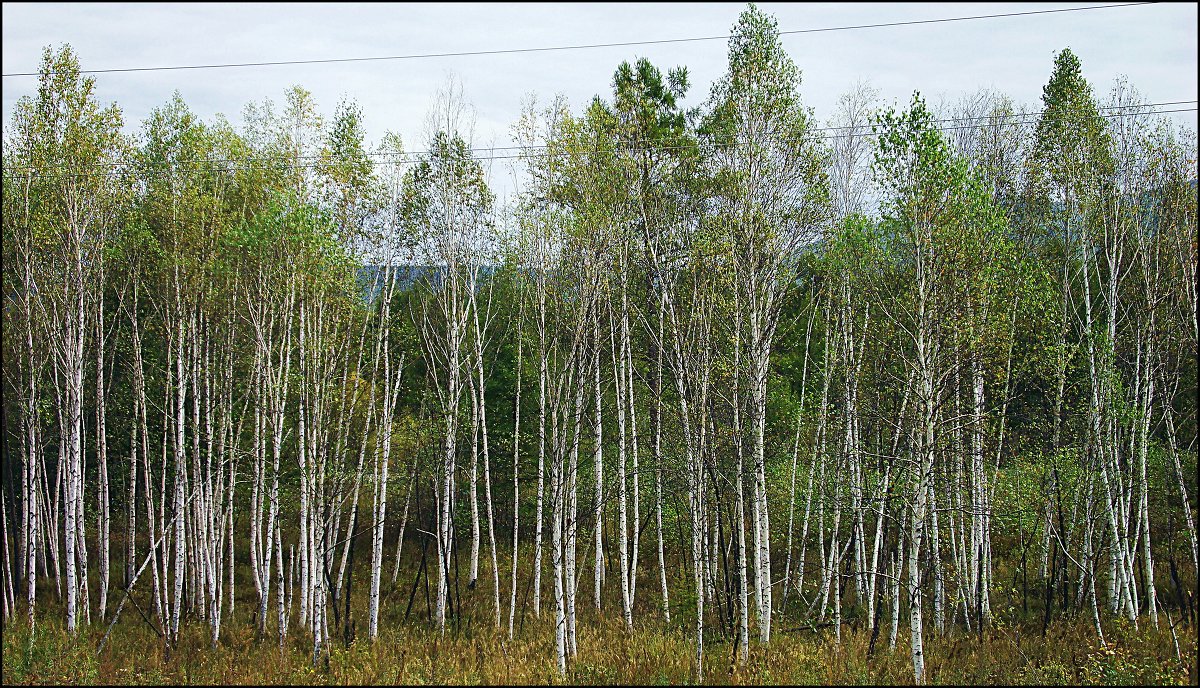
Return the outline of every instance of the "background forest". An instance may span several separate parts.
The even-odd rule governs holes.
[[[800,70],[782,49],[775,20],[749,5],[731,31],[727,70],[698,109],[683,110],[689,75],[639,60],[618,65],[609,92],[581,106],[530,100],[504,149],[474,147],[471,109],[452,82],[438,97],[416,152],[392,134],[370,145],[353,101],[325,120],[303,87],[246,107],[240,130],[222,118],[201,122],[177,95],[126,137],[120,107],[98,103],[70,48],[45,49],[37,97],[20,100],[3,139],[3,669],[6,682],[851,682],[1196,683],[1197,144],[1123,81],[1098,96],[1069,48],[1048,64],[1042,102],[1027,108],[989,91],[934,112],[918,93],[900,109],[881,106],[868,86],[851,87],[827,125],[802,103]],[[495,174],[511,174],[518,193],[500,204],[489,186]]]

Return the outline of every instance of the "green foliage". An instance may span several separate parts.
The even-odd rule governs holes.
[[[13,621],[5,624],[3,635],[4,678],[7,684],[61,684],[92,685],[102,682],[96,657],[88,640],[68,633],[60,623],[51,619],[39,620],[37,627],[32,632],[26,624]]]
[[[1109,174],[1112,166],[1111,141],[1092,95],[1091,85],[1083,78],[1080,61],[1067,47],[1056,55],[1051,79],[1043,88],[1043,113],[1038,122],[1031,164],[1035,183],[1048,182],[1063,191],[1066,203],[1071,204],[1071,196],[1080,197],[1080,192],[1094,189],[1093,179]]]
[[[407,226],[416,231],[427,231],[452,235],[471,227],[478,227],[490,222],[490,209],[495,196],[487,188],[482,166],[473,158],[466,142],[460,135],[439,131],[434,137],[428,153],[406,174],[401,214]]]

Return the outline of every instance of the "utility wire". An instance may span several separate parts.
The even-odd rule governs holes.
[[[362,62],[527,53],[599,48],[665,44],[720,40],[729,39],[728,35],[715,36],[540,47],[453,52],[367,57],[274,61],[149,67],[140,67],[78,70],[82,74],[115,73],[257,67],[291,65]],[[1028,11],[983,15],[813,28],[780,31],[779,35],[788,35],[903,26],[1036,15],[1138,6],[1157,3],[1151,2],[1128,3]],[[0,75],[5,78],[38,76],[41,72],[25,72]]]
[[[174,170],[175,173],[223,172],[292,169],[314,169],[322,167],[321,154],[305,154],[288,158],[292,160],[313,160],[319,162],[305,163],[271,162],[270,158],[251,156],[242,159],[220,158],[174,161],[175,164],[238,165],[234,168],[195,168]],[[1147,109],[1161,106],[1195,104],[1198,100],[1189,100],[1101,107],[1100,111],[1120,111],[1099,115],[1106,118],[1155,115],[1196,111],[1197,107],[1154,110]],[[1036,124],[1038,120],[1029,118],[1043,115],[1045,111],[1015,112],[968,117],[932,119],[934,123],[956,123],[984,120],[1002,120],[996,126],[1024,126]],[[479,147],[466,149],[470,152],[493,153],[497,151],[517,150],[522,152],[512,155],[473,155],[472,159],[480,161],[527,157],[530,151],[543,151],[550,146],[544,144],[525,146]],[[834,140],[848,138],[858,135],[875,136],[872,123],[860,125],[813,128],[809,132],[824,132],[845,131],[840,134],[825,134],[818,137],[822,140]],[[398,153],[374,152],[363,153],[364,157],[379,158],[375,163],[382,165],[412,162],[411,158],[430,154],[434,151],[422,150]],[[692,145],[677,145],[634,148],[606,149],[589,151],[593,153],[672,151],[696,147]],[[985,123],[936,127],[939,132],[990,128],[992,123]],[[86,166],[92,169],[111,169],[134,166],[132,162],[120,161]],[[257,160],[267,163],[257,167],[238,166],[240,160]],[[714,144],[717,148],[734,147],[747,143],[735,142],[724,144]],[[41,170],[71,166],[59,164],[36,167]],[[28,171],[35,168],[28,166],[14,166],[15,170]]]
[[[318,169],[323,166],[319,163],[303,163],[271,162],[258,166],[241,165],[236,159],[215,159],[200,162],[224,165],[232,164],[232,167],[193,168],[172,170],[172,174],[227,173],[261,171],[277,171],[291,169]],[[634,153],[679,150],[700,147],[696,145],[677,145],[671,146],[593,150],[585,151],[592,154],[605,153]],[[483,161],[529,158],[529,153],[523,152],[509,155],[473,156],[474,161]],[[72,173],[58,174],[39,172],[33,176],[44,177],[52,176],[69,177],[101,177],[104,173]],[[940,132],[975,129],[983,129],[988,126],[975,124],[935,128]],[[116,162],[103,165],[88,166],[92,169],[134,167],[130,162]],[[405,164],[413,161],[405,159],[385,159],[374,162],[380,166]],[[1182,112],[1195,112],[1197,107],[1155,111],[1141,114],[1164,114]],[[826,141],[853,137],[855,133],[817,136]],[[727,148],[750,145],[749,141],[712,145],[717,148]],[[1015,126],[1034,125],[1037,119],[1008,122]],[[1119,113],[1101,116],[1107,118],[1126,117],[1131,113]],[[873,132],[864,132],[862,136],[878,136]],[[17,167],[16,169],[28,172],[31,167]],[[546,148],[546,146],[533,146],[528,149]]]

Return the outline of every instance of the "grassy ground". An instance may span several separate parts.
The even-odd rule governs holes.
[[[4,630],[3,669],[5,683],[262,684],[432,684],[436,683],[521,684],[557,682],[550,624],[531,624],[513,642],[489,629],[441,634],[420,626],[384,628],[375,644],[358,639],[348,647],[336,642],[327,667],[312,668],[309,647],[295,634],[283,653],[273,641],[257,641],[246,619],[238,619],[223,632],[221,646],[212,650],[203,627],[189,626],[174,652],[167,652],[145,624],[119,629],[99,657],[94,653],[103,629],[91,627],[72,640],[57,620],[42,620],[32,640],[24,622],[14,622]],[[1169,633],[1114,623],[1109,630],[1110,648],[1102,651],[1089,624],[1081,621],[1054,624],[1044,641],[1038,634],[1019,638],[1016,630],[998,629],[980,641],[957,633],[926,639],[928,682],[938,684],[1195,684],[1196,645],[1194,632],[1181,640],[1182,662],[1176,660]],[[869,632],[847,632],[838,645],[829,632],[819,636],[804,631],[781,634],[765,649],[752,646],[750,661],[739,668],[732,667],[728,642],[715,642],[706,648],[707,682],[743,684],[911,683],[911,667],[903,641],[893,654],[882,642],[873,659],[866,659]],[[579,630],[579,656],[567,677],[566,683],[680,684],[693,682],[693,640],[679,631],[640,626],[627,634],[615,618],[599,623],[581,623]]]
[[[513,641],[507,639],[507,595],[502,593],[505,628],[495,630],[490,574],[481,560],[481,579],[474,591],[461,587],[463,615],[457,628],[451,624],[444,635],[430,628],[421,585],[408,620],[403,619],[416,567],[402,569],[399,585],[385,593],[379,640],[366,641],[365,565],[356,577],[353,615],[359,636],[347,647],[336,630],[327,668],[311,666],[311,643],[296,626],[282,652],[271,629],[267,638],[258,639],[251,618],[253,587],[245,582],[238,588],[238,608],[223,624],[219,648],[211,648],[208,627],[195,619],[185,622],[178,645],[169,651],[149,624],[128,604],[104,649],[96,652],[106,627],[95,619],[73,639],[65,632],[52,586],[38,590],[43,609],[33,636],[22,616],[6,625],[3,635],[3,683],[264,684],[419,684],[434,683],[523,684],[560,682],[554,660],[553,607],[536,618],[525,590],[518,602],[518,631]],[[1019,609],[996,605],[996,622],[982,639],[953,629],[942,635],[926,631],[927,681],[937,684],[1196,684],[1197,638],[1194,627],[1177,626],[1181,661],[1165,621],[1155,630],[1144,617],[1138,629],[1120,620],[1105,620],[1109,649],[1102,649],[1088,617],[1055,621],[1044,639],[1035,613],[1021,620]],[[639,591],[633,631],[623,629],[616,584],[607,583],[604,616],[592,608],[590,574],[580,582],[578,637],[579,656],[570,668],[565,683],[681,684],[694,682],[694,637],[684,588],[672,599],[672,625],[662,624],[656,589],[648,575]],[[911,663],[907,650],[906,617],[901,620],[898,648],[888,651],[886,613],[874,656],[868,660],[869,626],[848,623],[838,644],[831,629],[796,629],[794,619],[781,622],[768,648],[751,643],[750,660],[738,668],[731,663],[732,645],[714,629],[706,630],[706,682],[742,684],[912,683]],[[145,611],[146,593],[139,581],[138,603]],[[119,593],[110,602],[110,611],[120,599]]]

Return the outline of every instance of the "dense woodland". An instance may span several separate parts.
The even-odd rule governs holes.
[[[1118,628],[1162,629],[1164,658],[1196,660],[1197,133],[1175,127],[1123,80],[1099,94],[1069,48],[1047,61],[1042,102],[1023,106],[989,91],[933,108],[917,94],[900,108],[883,106],[865,84],[850,88],[827,120],[803,105],[800,71],[782,48],[774,20],[750,5],[731,32],[727,70],[698,108],[684,109],[689,74],[640,61],[620,63],[608,92],[583,105],[529,99],[506,148],[476,147],[470,107],[453,83],[438,96],[414,153],[395,134],[368,144],[358,106],[346,100],[326,119],[303,87],[245,107],[242,127],[198,118],[177,94],[127,136],[119,106],[99,103],[71,48],[45,49],[37,96],[19,101],[3,139],[3,609],[6,636],[49,624],[94,631],[89,652],[141,627],[169,653],[191,629],[216,651],[251,624],[258,645],[303,648],[318,669],[340,648],[376,642],[387,623],[461,635],[465,621],[506,641],[548,627],[544,656],[568,679],[584,646],[645,624],[686,636],[692,681],[745,662],[801,629],[836,647],[851,630],[867,639],[866,656],[902,654],[911,681],[924,682],[940,636],[983,637],[1016,623],[1031,637],[1074,619],[1105,649]],[[501,204],[489,186],[510,174],[518,192]],[[615,620],[604,634],[580,632],[599,619]],[[25,646],[5,644],[5,673]]]

